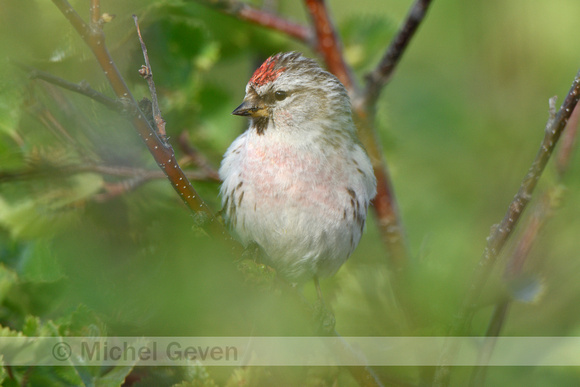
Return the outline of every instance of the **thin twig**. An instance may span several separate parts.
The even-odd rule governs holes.
[[[69,134],[52,113],[52,112],[43,105],[39,106],[36,106],[31,113],[34,117],[36,119],[54,135],[58,140],[72,147],[76,150],[78,146],[77,141]]]
[[[560,179],[565,175],[570,165],[571,157],[577,140],[578,132],[580,125],[580,107],[577,105],[572,114],[568,122],[568,125],[564,133],[561,141],[560,148],[556,156],[556,166]]]
[[[558,200],[554,200],[554,192],[559,191],[557,187],[545,191],[542,197],[536,205],[532,216],[527,222],[524,230],[517,244],[506,265],[504,272],[504,279],[507,281],[516,281],[521,276],[524,265],[528,258],[531,250],[537,237],[549,218],[552,214]],[[500,335],[506,321],[512,301],[510,294],[506,294],[495,306],[485,334],[486,339],[478,355],[478,363],[483,365],[488,364],[496,345],[497,339]],[[480,366],[473,369],[470,380],[470,387],[483,387],[485,383],[488,367]]]
[[[25,64],[18,63],[17,65],[28,72],[31,79],[39,79],[76,93],[84,95],[102,104],[112,110],[122,113],[125,105],[119,101],[111,98],[91,88],[87,82],[83,81],[76,83],[70,82],[46,72],[34,68]]]
[[[143,176],[137,176],[119,182],[111,183],[104,183],[103,188],[105,192],[95,194],[92,198],[95,201],[101,203],[105,202],[126,194],[131,191],[135,190],[150,180]]]
[[[503,300],[495,306],[493,316],[486,332],[486,338],[478,355],[478,364],[487,364],[494,350],[502,324],[506,317],[511,303],[507,300]],[[487,374],[488,368],[487,366],[475,366],[471,374],[469,385],[471,387],[483,387],[485,384],[485,379]]]
[[[151,97],[151,103],[154,120],[158,134],[165,143],[167,143],[167,138],[165,128],[165,121],[162,117],[158,102],[155,84],[153,78],[153,74],[148,55],[146,46],[141,34],[137,16],[133,15],[134,20],[141,47],[145,62],[145,66],[142,66],[139,72],[142,77],[147,81]]]
[[[219,174],[217,170],[212,166],[207,158],[200,152],[191,145],[189,139],[189,135],[187,131],[183,131],[178,138],[178,143],[181,150],[186,155],[187,159],[191,161],[196,167],[201,168],[208,177],[217,180],[215,181],[220,181]]]
[[[122,181],[111,183],[108,182],[103,185],[106,192],[97,194],[93,198],[95,201],[102,202],[110,200],[135,190],[145,184],[153,180],[166,178],[162,171],[158,170],[153,170],[149,171],[143,171],[147,173],[139,173]],[[186,171],[189,181],[215,181],[214,179],[210,178],[203,173],[198,171]]]
[[[131,120],[133,125],[145,143],[151,154],[170,181],[172,186],[189,209],[197,214],[202,214],[206,220],[203,226],[210,235],[219,237],[227,243],[235,255],[240,255],[244,248],[233,239],[223,225],[219,222],[210,209],[197,193],[177,163],[174,152],[171,146],[160,139],[143,114],[139,114]],[[118,98],[126,101],[138,111],[138,106],[107,49],[101,23],[92,23],[90,29],[66,0],[52,0],[66,18],[79,34],[91,50]],[[100,9],[98,0],[93,0],[91,4],[91,20],[100,20],[100,16],[96,15]]]
[[[522,182],[518,192],[512,201],[502,221],[493,227],[491,232],[487,239],[487,245],[476,269],[467,294],[452,324],[449,336],[459,336],[467,334],[477,307],[477,303],[493,267],[501,251],[514,229],[531,198],[538,181],[580,97],[580,70],[573,81],[571,89],[555,117],[549,120],[545,130],[545,134],[538,152],[532,164]],[[447,386],[450,378],[449,366],[439,366],[435,374],[434,381],[434,386]],[[450,364],[459,348],[452,344],[448,343],[444,346],[441,356],[442,364]]]
[[[537,237],[549,218],[553,215],[554,208],[560,203],[560,190],[557,185],[544,192],[542,197],[535,206],[533,214],[527,222],[525,229],[507,263],[504,272],[504,278],[508,281],[516,279],[522,274],[523,268]],[[559,182],[563,179],[569,165],[578,133],[578,119],[580,115],[580,104],[577,104],[571,116],[565,129],[555,158]],[[500,301],[495,307],[486,332],[487,341],[481,351],[479,364],[487,364],[495,347],[496,339],[500,334],[506,320],[512,300],[507,298]],[[476,387],[484,385],[486,376],[487,367],[476,367],[472,373],[470,385]],[[555,116],[555,107],[553,115]]]
[[[415,33],[423,20],[430,5],[432,0],[417,0],[412,7],[405,21],[400,28],[387,50],[384,56],[375,70],[368,74],[366,78],[366,86],[364,98],[368,106],[374,106],[384,86],[388,83],[392,76],[397,65]]]
[[[133,178],[134,177],[145,178],[147,181],[166,177],[163,171],[129,167],[123,166],[113,166],[97,164],[83,164],[81,165],[44,166],[37,168],[29,168],[20,170],[8,171],[0,171],[0,184],[17,181],[46,178],[49,179],[60,177],[68,177],[76,174],[87,173],[95,173],[112,176]],[[220,182],[212,175],[205,174],[205,171],[185,171],[188,179],[196,181],[207,181]]]
[[[195,0],[195,2],[203,4],[213,8],[221,12],[235,17],[241,20],[249,22],[284,34],[300,41],[311,46],[314,36],[309,28],[283,18],[276,14],[268,11],[256,8],[248,4],[242,2],[229,0]]]
[[[519,242],[510,261],[506,266],[504,276],[508,280],[515,278],[520,274],[524,263],[527,258],[532,245],[545,221],[544,215],[539,213],[548,210],[544,208],[537,210],[526,226],[524,233]],[[485,333],[486,338],[478,355],[478,364],[484,365],[488,363],[494,351],[498,336],[499,336],[506,320],[511,303],[509,295],[505,295],[495,306],[487,329]],[[484,366],[478,366],[473,369],[470,379],[470,387],[484,386],[488,367]]]
[[[26,104],[26,110],[33,118],[37,120],[51,133],[55,136],[57,140],[67,148],[74,152],[79,159],[91,163],[95,159],[96,155],[93,150],[86,148],[79,143],[78,139],[71,135],[65,126],[53,114],[45,104],[34,96],[34,94],[30,94],[29,99]],[[69,101],[63,93],[60,87],[55,87],[51,84],[47,82],[39,85],[48,95],[50,100],[57,104],[63,113],[72,120],[72,127],[83,128],[87,123],[79,119],[77,115],[71,113],[72,107]],[[36,147],[31,153],[27,155],[33,160],[39,151]]]

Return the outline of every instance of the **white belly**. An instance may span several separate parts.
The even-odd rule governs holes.
[[[333,274],[346,260],[360,240],[369,199],[363,175],[353,162],[340,153],[323,156],[320,152],[297,149],[287,145],[241,142],[240,148],[236,148],[237,140],[227,152],[220,173],[224,181],[221,191],[227,219],[245,244],[254,241],[263,248],[272,261],[272,265],[285,277],[297,281],[310,278],[315,275],[323,276]]]

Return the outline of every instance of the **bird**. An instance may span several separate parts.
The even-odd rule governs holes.
[[[332,74],[322,69],[318,63],[298,52],[282,52],[269,57],[253,74],[246,86],[244,100],[231,114],[249,118],[249,128],[236,138],[224,154],[219,170],[221,183],[222,212],[226,223],[245,246],[255,243],[265,252],[267,263],[274,267],[279,275],[293,283],[303,283],[313,278],[318,289],[318,278],[334,275],[353,252],[361,239],[365,225],[369,204],[376,194],[376,181],[368,154],[358,138],[352,115],[350,98],[343,84]]]

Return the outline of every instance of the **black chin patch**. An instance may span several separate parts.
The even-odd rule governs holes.
[[[268,125],[269,119],[269,117],[258,117],[253,119],[253,123],[256,128],[257,133],[258,135],[262,135],[266,129]]]

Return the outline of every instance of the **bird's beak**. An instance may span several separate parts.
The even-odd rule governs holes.
[[[268,115],[268,112],[265,106],[248,101],[244,99],[244,102],[235,109],[232,113],[233,115],[246,116],[250,116],[255,118],[260,117],[264,117]]]

